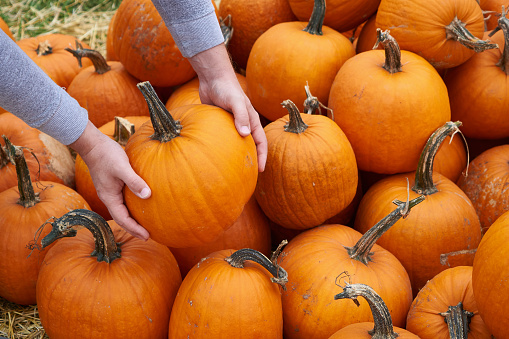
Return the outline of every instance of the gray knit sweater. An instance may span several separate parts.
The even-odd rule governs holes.
[[[24,120],[27,124],[48,134],[66,145],[75,141],[82,133],[88,121],[88,115],[86,110],[80,107],[76,100],[71,97],[45,74],[4,32],[0,29],[0,106]],[[223,37],[215,15],[211,0],[152,0],[159,12],[181,52],[186,57],[191,57],[200,52],[215,46],[223,42]]]

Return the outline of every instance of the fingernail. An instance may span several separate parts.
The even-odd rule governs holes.
[[[241,126],[240,130],[241,134],[247,135],[250,134],[250,128],[247,126]]]
[[[150,189],[148,188],[143,188],[139,195],[142,199],[145,199],[149,197],[150,193]]]

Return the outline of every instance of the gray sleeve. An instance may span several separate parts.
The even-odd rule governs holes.
[[[223,43],[224,39],[216,16],[212,0],[151,0],[163,19],[175,42],[184,57],[189,58],[201,52]]]
[[[60,87],[35,64],[4,32],[0,30],[0,72],[2,80],[0,84],[0,106],[23,120],[32,127],[36,128],[49,135],[66,145],[75,141],[83,132],[88,121],[88,113],[65,90]]]

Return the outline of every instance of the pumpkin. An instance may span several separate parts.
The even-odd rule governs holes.
[[[95,126],[101,126],[113,120],[117,116],[121,117],[142,115],[149,116],[148,108],[143,96],[137,88],[138,79],[134,78],[131,74],[127,72],[121,62],[115,61],[107,62],[101,54],[94,50],[82,48],[79,44],[74,50],[69,48],[65,49],[75,56],[80,64],[84,58],[90,59],[94,65],[82,69],[75,77],[69,86],[67,91],[83,108],[87,109],[89,119]]]
[[[354,338],[359,339],[363,338],[367,339],[376,338],[381,338],[418,339],[418,336],[402,328],[393,327],[391,316],[387,307],[382,299],[370,286],[363,284],[348,284],[343,288],[343,292],[335,295],[333,299],[351,299],[357,304],[359,304],[358,297],[363,297],[367,302],[373,315],[374,322],[363,322],[349,325],[334,333],[329,339],[349,339]]]
[[[490,339],[491,336],[479,314],[472,288],[472,266],[458,266],[442,271],[430,280],[426,284],[418,293],[412,304],[407,317],[406,329],[416,334],[423,339],[440,339],[459,338],[484,339]]]
[[[17,41],[16,40],[7,23],[1,18],[0,19],[0,30],[4,31],[13,41]]]
[[[60,238],[69,237],[74,238],[60,240],[48,252],[37,282],[37,302],[40,320],[45,331],[52,339],[65,338],[91,338],[95,337],[116,338],[163,338],[167,336],[170,311],[182,279],[175,259],[168,248],[151,240],[145,241],[132,236],[123,230],[113,221],[107,222],[93,211],[76,209],[51,222],[52,230],[42,241],[43,248]],[[77,232],[78,228],[86,228],[91,232]]]
[[[311,115],[299,112],[295,104],[290,100],[285,100],[282,105],[287,108],[289,114],[271,123],[264,128],[268,143],[267,163],[264,172],[259,173],[255,196],[263,211],[273,222],[284,227],[294,229],[305,229],[320,225],[346,208],[352,201],[356,194],[358,174],[355,156],[351,146],[345,135],[333,120],[321,115]]]
[[[33,155],[29,156],[26,160],[33,181],[49,181],[59,183],[73,188],[75,184],[74,163],[70,150],[64,145],[48,135],[35,128],[30,127],[22,120],[11,113],[6,112],[0,114],[0,135],[6,136],[13,144],[29,149]],[[17,178],[14,164],[9,161],[5,152],[3,141],[0,140],[0,192],[17,185]]]
[[[128,141],[125,148],[126,153],[134,170],[143,178],[152,189],[152,196],[148,199],[140,199],[128,189],[124,189],[124,197],[126,205],[132,217],[147,229],[153,239],[171,247],[188,247],[197,246],[211,242],[232,225],[240,215],[243,208],[254,192],[258,174],[256,146],[251,135],[242,138],[235,128],[233,115],[218,107],[204,104],[183,106],[175,109],[170,114],[156,95],[148,81],[138,85],[145,97],[149,106],[152,122],[143,124]]]
[[[106,206],[99,198],[91,177],[89,170],[87,166],[79,154],[77,154],[75,162],[75,173],[76,191],[86,199],[92,210],[100,215],[107,220],[111,220],[112,218]],[[124,118],[118,117],[100,127],[99,130],[106,135],[118,142],[121,146],[125,146],[128,139],[134,132],[133,131],[151,118],[147,116],[130,116]]]
[[[169,248],[172,252],[177,260],[182,276],[186,276],[190,269],[208,255],[213,252],[225,249],[235,249],[250,248],[258,251],[265,255],[269,255],[271,248],[271,235],[268,220],[261,210],[253,196],[247,203],[238,219],[217,239],[211,243],[196,247],[178,248]]]
[[[260,253],[251,249],[234,250],[228,249],[212,253],[192,268],[184,279],[178,291],[171,313],[168,338],[233,338],[263,338],[272,339],[283,338],[283,321],[280,290],[279,285],[284,287],[288,279],[286,272],[278,265]]]
[[[416,211],[403,220],[399,221],[379,239],[378,244],[396,256],[401,262],[409,274],[415,296],[428,280],[449,267],[472,265],[475,252],[481,238],[481,231],[479,219],[469,198],[456,184],[438,172],[433,171],[433,160],[439,147],[447,135],[457,132],[460,123],[447,122],[432,134],[422,151],[416,172],[392,175],[380,180],[370,187],[361,200],[354,223],[355,229],[362,233],[366,232],[374,222],[388,213],[392,207],[386,200],[395,198],[402,200],[407,196],[407,179],[411,182],[410,198],[423,194],[427,198]]]
[[[246,68],[246,76],[248,91],[248,96],[255,109],[263,116],[272,122],[287,114],[280,104],[285,100],[289,99],[298,104],[299,110],[303,111],[302,103],[306,100],[306,94],[302,89],[307,83],[319,101],[327,105],[330,88],[336,74],[346,60],[352,57],[355,53],[352,43],[342,34],[322,24],[325,8],[325,0],[316,0],[314,12],[308,22],[299,21],[279,23],[265,31],[255,42],[249,56]]]
[[[346,271],[351,273],[351,282],[371,285],[387,304],[395,325],[400,327],[404,326],[408,309],[412,301],[412,291],[408,275],[398,259],[388,251],[376,244],[378,238],[397,221],[423,200],[422,196],[406,202],[394,201],[398,208],[385,216],[363,235],[349,227],[341,225],[323,225],[303,232],[292,239],[284,249],[284,254],[281,265],[290,276],[286,291],[282,293],[285,338],[327,338],[342,328],[353,323],[372,321],[372,313],[367,303],[361,302],[359,308],[350,303],[338,303],[333,301],[336,278]]]
[[[380,3],[380,0],[327,0],[327,8],[324,19],[324,24],[339,32],[344,32],[356,27],[368,19],[377,9]],[[308,19],[312,15],[313,7],[313,0],[289,0],[290,7],[299,20],[303,21]]]
[[[481,52],[498,46],[482,39],[484,31],[484,19],[482,11],[477,1],[465,0],[435,0],[423,2],[419,1],[393,0],[382,0],[378,8],[376,20],[376,26],[384,30],[390,30],[402,49],[416,53],[428,60],[433,66],[439,69],[451,68],[460,65],[473,56],[475,52]]]
[[[356,47],[356,54],[358,54],[367,51],[372,50],[376,43],[377,38],[376,29],[377,28],[376,23],[376,13],[369,18],[363,26],[358,36]],[[377,49],[381,49],[383,47],[380,45],[378,45]]]
[[[36,35],[36,37],[24,38],[17,41],[18,46],[53,80],[61,87],[67,88],[73,79],[81,69],[75,58],[65,50],[65,48],[75,46],[76,41],[81,44],[84,48],[91,48],[88,44],[76,39],[74,36],[66,34],[55,34]],[[91,61],[87,59],[82,62],[82,67],[87,67],[92,65]]]
[[[494,29],[498,26],[498,18],[497,14],[501,11],[502,6],[507,6],[507,2],[504,0],[478,0],[479,4],[485,15],[485,31],[490,31]]]
[[[479,313],[486,326],[493,336],[499,339],[505,339],[509,338],[509,333],[507,329],[509,325],[509,315],[505,310],[509,300],[509,293],[507,281],[509,276],[509,254],[507,244],[509,240],[509,213],[505,212],[490,227],[483,237],[479,246],[473,262],[472,281],[472,286]]]
[[[509,209],[509,193],[506,189],[509,179],[509,170],[508,166],[509,156],[509,145],[506,144],[488,149],[471,161],[466,170],[468,176],[461,176],[458,181],[458,185],[470,199],[480,220],[483,233],[503,214]]]
[[[354,150],[359,170],[385,174],[403,173],[415,170],[421,150],[431,133],[450,119],[451,116],[447,89],[442,79],[433,67],[424,59],[413,53],[399,49],[398,42],[386,31],[377,30],[377,43],[384,45],[385,51],[373,50],[358,54],[346,62],[338,72],[331,87],[328,106],[335,112],[334,119],[346,135]]]
[[[497,43],[500,48],[488,50],[477,54],[461,65],[445,73],[444,79],[449,91],[452,118],[463,122],[462,132],[468,137],[478,139],[499,139],[509,137],[509,123],[506,116],[509,106],[506,99],[509,94],[508,76],[509,70],[509,20],[505,16],[508,11],[504,11],[500,17],[497,32],[485,33],[486,38],[492,36],[493,42]]]
[[[89,209],[89,205],[77,192],[70,188],[61,184],[49,181],[36,181],[32,182],[25,159],[23,147],[13,145],[7,137],[3,136],[6,145],[5,150],[8,157],[15,164],[18,180],[17,185],[1,192],[0,198],[0,253],[6,257],[0,261],[0,296],[14,303],[27,305],[36,303],[36,283],[40,267],[43,263],[47,250],[32,252],[28,247],[29,243],[32,247],[40,245],[38,237],[43,236],[49,232],[41,230],[39,235],[40,226],[50,218],[54,216],[60,216],[75,208]]]
[[[118,11],[115,11],[109,22],[108,29],[106,37],[106,60],[111,61],[118,61],[118,59],[115,54],[114,48],[113,35],[113,29],[114,25],[113,25],[117,12]]]
[[[233,32],[231,39],[228,45],[228,50],[231,56],[233,62],[238,68],[242,69],[246,68],[248,58],[253,45],[260,35],[273,26],[283,22],[296,21],[297,19],[293,13],[289,5],[288,0],[259,0],[255,2],[247,0],[222,0],[219,5],[219,14],[223,19],[231,17]]]

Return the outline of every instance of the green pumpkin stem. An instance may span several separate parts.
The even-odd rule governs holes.
[[[446,40],[454,40],[459,42],[464,46],[477,52],[482,52],[489,49],[498,48],[497,44],[490,43],[490,41],[486,40],[482,40],[473,35],[466,27],[466,24],[464,23],[456,17],[455,17],[449,25],[445,26],[446,36]]]
[[[401,56],[401,52],[398,43],[390,34],[389,30],[382,31],[379,27],[376,31],[377,39],[373,49],[377,49],[380,43],[384,47],[385,53],[385,63],[382,67],[387,71],[392,74],[402,71]]]
[[[275,263],[274,263],[262,253],[253,249],[245,248],[236,251],[226,258],[225,259],[232,267],[243,268],[245,260],[250,260],[255,262],[259,264],[269,271],[273,276],[271,279],[271,281],[280,285],[286,291],[286,287],[285,285],[288,281],[288,275],[286,271],[281,267]]]
[[[449,306],[447,311],[439,314],[444,317],[444,319],[448,326],[450,337],[452,339],[467,339],[469,330],[469,324],[471,319],[474,315],[474,313],[464,310],[461,300],[456,306]]]
[[[433,166],[435,157],[444,139],[449,135],[458,132],[461,125],[461,121],[453,122],[449,121],[439,128],[430,136],[421,153],[415,176],[415,182],[412,188],[413,191],[419,194],[430,195],[438,191],[433,182]]]
[[[68,47],[64,49],[69,52],[74,55],[73,56],[77,58],[80,67],[82,67],[82,63],[81,59],[85,57],[91,60],[95,68],[95,72],[98,74],[103,74],[107,72],[111,69],[104,57],[97,51],[90,49],[84,49],[81,44],[76,40],[75,45],[76,43],[76,50]]]
[[[382,299],[370,286],[363,284],[348,284],[342,289],[344,291],[334,296],[334,300],[343,299],[352,299],[358,305],[357,297],[362,297],[367,301],[372,313],[374,321],[374,329],[368,332],[372,337],[372,339],[393,339],[399,336],[394,330],[391,315],[386,305]]]
[[[136,84],[142,93],[147,103],[149,109],[151,121],[154,129],[154,134],[150,137],[154,140],[157,140],[161,142],[167,142],[180,135],[182,127],[178,120],[174,120],[170,113],[166,108],[157,95],[150,82],[147,81]]]
[[[289,116],[289,121],[284,127],[285,132],[289,132],[298,134],[304,132],[308,127],[308,125],[304,123],[301,114],[298,109],[296,105],[290,100],[286,100],[282,102],[282,106],[288,110]]]
[[[114,122],[114,130],[113,139],[122,146],[126,145],[128,140],[135,132],[135,126],[125,118],[116,116]]]
[[[87,228],[93,235],[95,243],[95,248],[91,256],[97,257],[97,261],[110,263],[114,260],[121,257],[119,244],[116,242],[112,231],[105,219],[95,212],[84,209],[76,209],[69,212],[49,223],[52,225],[52,231],[41,240],[42,250],[58,239],[65,237],[73,237],[77,235],[77,230],[83,227]]]
[[[32,207],[40,202],[39,194],[35,193],[29,171],[24,154],[22,147],[13,145],[7,137],[3,136],[4,141],[6,145],[6,155],[15,165],[18,181],[18,189],[20,197],[17,203],[26,208]]]
[[[401,218],[405,218],[409,213],[412,208],[423,201],[424,201],[425,197],[421,195],[411,200],[404,202],[398,200],[394,200],[393,203],[397,205],[397,208],[381,220],[366,232],[353,247],[345,247],[351,259],[360,261],[366,265],[372,260],[370,257],[372,248],[378,239]]]
[[[502,69],[505,74],[509,75],[509,21],[506,17],[508,11],[502,5],[502,12],[500,17],[498,20],[498,26],[493,30],[489,33],[489,37],[492,37],[497,31],[502,30],[503,32],[505,42],[501,57],[496,65]]]
[[[313,10],[309,21],[307,26],[302,30],[314,35],[323,35],[322,28],[326,10],[326,5],[325,0],[315,0]]]

